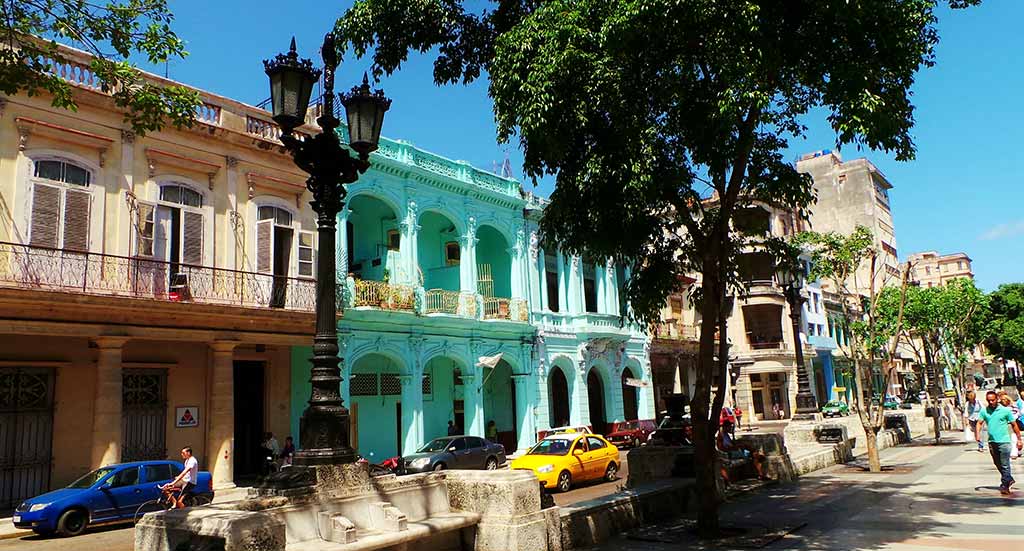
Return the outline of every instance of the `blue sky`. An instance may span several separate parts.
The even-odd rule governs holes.
[[[1024,280],[1024,174],[1021,165],[1024,75],[1024,35],[1018,27],[1024,19],[1024,2],[1017,0],[987,0],[981,7],[957,12],[941,11],[937,67],[923,71],[915,84],[917,160],[907,163],[896,162],[885,153],[843,148],[844,160],[865,156],[875,163],[896,187],[890,192],[901,259],[916,251],[965,252],[971,257],[979,286],[990,291],[1002,283]],[[294,33],[301,54],[315,59],[324,34],[351,3],[295,0],[289,2],[176,0],[170,3],[176,17],[175,29],[186,41],[191,55],[166,67],[171,78],[249,103],[257,103],[270,96],[261,61],[285,49]],[[385,135],[406,140],[447,157],[464,160],[489,170],[509,155],[515,175],[520,175],[521,155],[513,147],[496,145],[492,112],[484,80],[469,86],[433,86],[430,58],[414,57],[397,73],[380,83],[394,102],[385,122]],[[807,121],[811,129],[807,140],[791,144],[790,159],[804,152],[834,147],[834,136],[820,113]],[[343,89],[355,84],[369,62],[348,58],[339,70],[336,87]],[[551,184],[547,182],[536,191],[547,196]],[[150,69],[163,74],[164,67]]]

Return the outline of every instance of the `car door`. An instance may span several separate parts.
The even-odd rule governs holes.
[[[144,499],[147,501],[159,498],[161,494],[158,486],[171,482],[181,469],[175,470],[171,463],[153,463],[145,465],[143,472],[144,479],[143,488]]]
[[[104,513],[104,519],[113,520],[118,519],[133,518],[136,510],[146,500],[141,475],[141,468],[137,466],[130,466],[116,472],[98,489],[106,496],[110,509]]]
[[[585,467],[587,479],[595,479],[603,477],[608,460],[609,445],[604,441],[593,436],[587,436],[588,450],[585,461]]]
[[[454,438],[448,449],[453,458],[453,463],[450,468],[461,469],[468,468],[470,457],[467,440],[465,437]]]
[[[569,455],[570,465],[570,471],[574,481],[578,481],[587,480],[586,463],[588,451],[585,437],[579,437],[574,443]],[[580,449],[580,453],[576,452]]]
[[[467,460],[466,465],[461,468],[474,469],[481,469],[485,466],[486,458],[486,452],[485,443],[483,439],[479,437],[472,437],[466,437],[467,445]]]

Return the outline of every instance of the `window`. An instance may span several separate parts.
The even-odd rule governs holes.
[[[598,302],[596,280],[596,268],[592,265],[586,264],[583,271],[584,293],[584,301],[585,311],[591,313],[597,313],[598,309]]]
[[[399,231],[395,229],[387,230],[387,247],[389,251],[400,251],[400,235]]]
[[[606,445],[603,441],[597,438],[593,437],[587,437],[587,442],[591,451],[597,450],[605,447]]]
[[[111,478],[110,488],[115,488],[129,486],[133,486],[139,484],[139,467],[132,467],[120,471],[114,474]]]
[[[136,214],[136,254],[174,263],[197,265],[203,264],[204,237],[205,227],[204,215],[201,209],[203,202],[202,194],[180,183],[160,184],[158,199],[161,204],[139,202]]]
[[[88,188],[91,182],[91,173],[86,169],[62,160],[40,160],[34,162],[32,184],[32,201],[29,226],[29,244],[36,246],[87,252],[89,245],[91,194]]]
[[[373,373],[357,373],[350,376],[350,396],[375,396],[378,394],[377,385],[377,374]]]
[[[544,266],[545,282],[547,293],[547,307],[550,312],[559,312],[559,284],[557,260],[555,256],[550,254],[545,254],[544,259]]]
[[[276,225],[290,227],[293,223],[293,217],[291,213],[285,209],[273,206],[260,206],[258,209],[258,220],[274,220]]]
[[[467,444],[468,448],[481,448],[485,446],[483,439],[478,437],[466,437]]]
[[[456,438],[452,443],[450,447],[454,447],[456,451],[462,451],[467,449],[467,445],[466,438]]]
[[[168,480],[172,480],[177,473],[174,473],[171,464],[158,464],[154,465],[146,465],[146,478],[147,482],[155,482]]]
[[[313,232],[303,231],[299,233],[298,260],[298,275],[301,277],[312,277],[314,272],[314,262],[313,258],[314,240],[314,236]]]
[[[162,185],[160,189],[160,200],[163,201],[198,208],[203,207],[203,196],[198,192],[190,188],[180,185]]]
[[[931,268],[927,266],[925,268],[925,273],[926,275],[930,275],[931,273]]]
[[[447,266],[458,266],[460,263],[460,256],[461,252],[459,242],[451,241],[445,244],[445,262]]]

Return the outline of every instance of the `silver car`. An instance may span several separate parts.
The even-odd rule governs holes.
[[[449,436],[434,439],[419,449],[417,453],[402,457],[399,463],[399,474],[417,473],[447,469],[479,469],[494,470],[506,462],[504,446],[476,436]]]

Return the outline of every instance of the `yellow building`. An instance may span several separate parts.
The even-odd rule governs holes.
[[[941,255],[934,251],[927,252],[915,253],[908,256],[906,266],[911,270],[910,275],[911,280],[923,287],[941,286],[952,280],[962,278],[973,279],[973,273],[971,265],[971,259],[964,252]]]
[[[56,72],[73,83],[78,112],[52,108],[49,97],[7,96],[0,104],[0,424],[5,432],[0,439],[0,508],[11,507],[27,496],[68,482],[93,467],[124,460],[177,457],[181,446],[190,445],[219,488],[258,470],[257,451],[264,431],[273,431],[282,445],[289,426],[291,345],[307,345],[313,330],[315,225],[304,178],[276,139],[279,133],[266,111],[205,92],[195,127],[181,130],[170,128],[141,137],[126,129],[123,116],[89,70],[87,54],[62,47],[70,63],[55,66]],[[169,85],[166,79],[147,74],[150,80]]]

